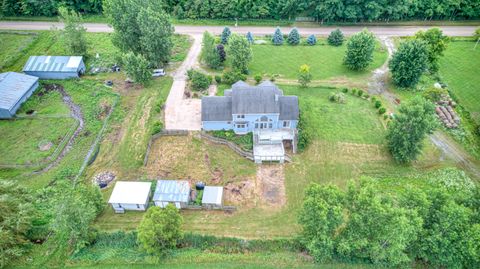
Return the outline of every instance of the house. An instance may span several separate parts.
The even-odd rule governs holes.
[[[239,81],[232,85],[232,88],[224,92],[224,96],[202,97],[202,129],[206,131],[223,130],[232,130],[237,134],[245,134],[249,132],[253,132],[254,144],[253,149],[254,159],[256,163],[277,161],[281,163],[285,162],[285,146],[291,147],[293,152],[296,152],[297,128],[299,117],[299,105],[297,96],[284,96],[283,91],[270,81],[265,81],[256,86],[252,86],[242,81]]]
[[[115,185],[112,193],[108,202],[112,207],[116,213],[123,213],[127,210],[144,211],[147,209],[149,201],[150,194],[151,182],[135,182],[117,181]]]
[[[82,56],[31,56],[23,68],[23,72],[30,75],[38,77],[41,79],[62,79],[77,78],[81,75],[85,73],[86,69]]]
[[[37,77],[32,76],[18,73],[14,72],[7,72],[5,73],[0,73],[0,119],[8,119],[12,118],[16,115],[16,111],[20,108],[21,104],[25,102],[33,93],[37,89],[39,85]]]
[[[223,187],[219,186],[205,186],[204,191],[203,189],[202,204],[203,206],[209,209],[217,208],[221,208],[223,205]]]
[[[225,91],[224,96],[202,97],[202,129],[207,131],[218,130],[232,130],[238,134],[245,134],[254,130],[273,129],[295,129],[298,123],[299,115],[298,98],[295,96],[284,96],[283,93],[276,85],[269,81],[265,81],[257,86],[251,86],[243,81],[239,81],[232,85],[231,89]]]
[[[169,204],[174,204],[178,208],[185,208],[188,204],[191,190],[189,182],[184,180],[158,180],[154,194],[153,200],[156,206],[165,207]]]

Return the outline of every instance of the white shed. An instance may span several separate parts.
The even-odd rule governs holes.
[[[222,207],[223,203],[223,187],[215,186],[205,186],[203,193],[202,201],[202,205],[208,208],[217,208]]]
[[[154,195],[153,200],[156,206],[165,207],[169,204],[174,204],[178,209],[187,207],[189,200],[191,191],[189,182],[185,180],[158,180],[157,182],[156,189]]]
[[[116,213],[124,213],[125,210],[129,210],[144,211],[147,209],[150,195],[151,182],[134,182],[118,181],[115,185],[112,193],[109,200],[109,204],[111,204]]]

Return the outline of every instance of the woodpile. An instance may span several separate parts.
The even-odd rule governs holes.
[[[460,119],[455,112],[453,108],[457,105],[456,104],[449,96],[442,96],[441,100],[437,101],[436,113],[441,121],[442,121],[447,128],[456,128],[458,127],[460,123]]]

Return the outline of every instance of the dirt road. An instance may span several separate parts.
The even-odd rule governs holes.
[[[431,28],[427,26],[369,26],[368,29],[378,36],[409,36],[420,30]],[[53,27],[62,28],[64,24],[56,22],[28,22],[0,21],[0,29],[9,30],[48,30]],[[298,27],[299,30],[302,35],[308,35],[312,34],[321,35],[327,35],[336,28],[340,28],[344,34],[349,35],[362,30],[366,26],[343,26],[339,27],[331,26],[323,27]],[[176,32],[181,34],[200,35],[205,31],[218,34],[223,30],[223,26],[197,26],[177,25],[175,28]],[[471,36],[477,27],[474,26],[439,26],[447,36]],[[257,35],[271,34],[275,31],[273,27],[245,26],[231,27],[231,31],[244,34],[249,31]],[[112,32],[112,28],[106,24],[96,23],[85,23],[88,32]],[[284,33],[288,33],[292,27],[280,27]]]
[[[165,115],[165,128],[168,130],[184,130],[199,131],[201,128],[201,99],[184,99],[184,93],[187,79],[186,74],[187,70],[198,66],[198,60],[201,50],[201,45],[202,35],[192,35],[193,43],[186,58],[180,67],[175,72],[173,75],[174,80],[166,102]]]

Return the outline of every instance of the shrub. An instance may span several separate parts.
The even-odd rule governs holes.
[[[352,88],[352,94],[355,95],[356,95],[357,91],[358,90],[354,88],[353,90]]]
[[[300,67],[298,75],[298,81],[302,87],[307,87],[307,85],[311,82],[312,76],[310,72],[310,67],[307,65],[305,64],[301,66]]]
[[[300,36],[298,31],[297,28],[293,28],[290,32],[288,36],[287,41],[290,45],[298,45],[300,42]]]
[[[379,114],[382,115],[386,112],[386,109],[384,107],[380,107],[378,111]]]
[[[214,77],[217,84],[221,83],[222,81],[222,79],[220,75],[215,75],[215,77]]]
[[[254,43],[254,38],[252,33],[250,32],[249,31],[246,35],[246,37],[249,43],[252,44]]]
[[[282,45],[283,43],[283,35],[279,27],[277,27],[273,36],[272,39],[273,44],[279,46],[277,45]]]
[[[362,96],[364,92],[362,91],[364,90],[359,89],[357,92],[357,94],[360,98]]]
[[[344,40],[344,36],[342,32],[338,29],[337,29],[333,31],[332,31],[328,37],[328,39],[327,40],[330,45],[334,46],[338,46],[342,45]]]
[[[334,102],[342,104],[346,103],[346,97],[344,93],[338,92],[336,93],[331,93],[329,97],[329,100],[332,102]]]
[[[370,97],[370,95],[369,94],[365,94],[364,97],[365,99],[369,99]]]
[[[389,119],[389,116],[388,115],[384,115],[383,119],[384,117],[384,121],[385,120]]]
[[[223,82],[228,84],[232,84],[240,80],[246,81],[246,76],[243,74],[239,72],[231,71],[227,71],[223,73],[223,79],[222,77]]]
[[[348,88],[343,88],[342,91],[344,93],[348,93]]]
[[[311,35],[308,37],[306,43],[307,41],[307,44],[312,46],[316,44],[317,43],[317,39],[316,39],[315,35],[311,34],[313,35]]]
[[[230,36],[231,35],[231,31],[230,31],[229,27],[225,27],[223,31],[222,30],[221,39],[221,43],[223,44],[227,44]]]
[[[377,108],[377,109],[381,107],[382,105],[381,101],[377,100],[377,102],[376,100],[374,104],[375,108]]]
[[[377,101],[375,96],[374,95],[371,99],[372,102],[375,103]]]
[[[436,102],[438,102],[442,97],[442,95],[448,95],[448,94],[447,90],[440,88],[433,88],[435,87],[427,89],[422,93],[423,97],[435,103]]]
[[[212,80],[211,76],[209,76],[201,72],[191,69],[187,72],[187,75],[191,83],[191,86],[193,90],[198,91],[204,90],[208,88],[211,84]]]
[[[220,44],[218,46],[217,44],[216,51],[218,55],[218,57],[221,63],[223,63],[226,59],[226,54],[225,50],[224,45]]]
[[[300,111],[299,121],[298,126],[298,151],[301,152],[307,148],[313,138],[314,135],[314,131],[311,125],[308,121],[309,121],[308,117],[306,116],[304,112]]]
[[[262,75],[258,74],[257,73],[254,77],[254,79],[256,82],[256,84],[259,84],[260,83],[262,79]]]
[[[270,77],[270,81],[273,82],[275,82],[276,78],[280,75],[278,74],[272,74]]]
[[[161,132],[163,128],[163,123],[159,121],[157,121],[153,124],[151,134],[154,135]]]

